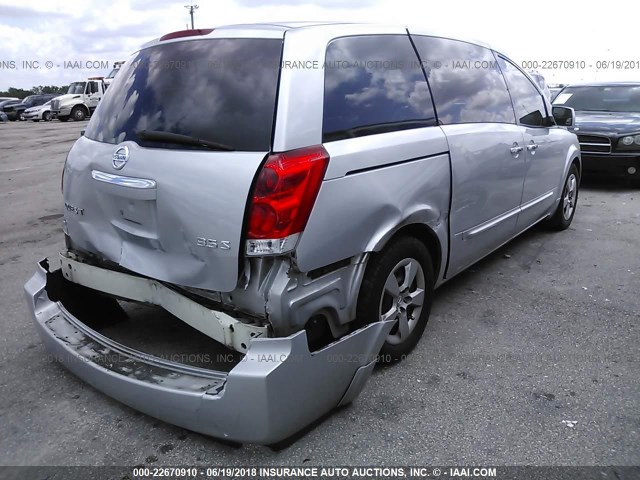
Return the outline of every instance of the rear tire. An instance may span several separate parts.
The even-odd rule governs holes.
[[[578,170],[575,164],[572,164],[565,180],[562,195],[559,203],[553,215],[547,220],[546,225],[550,230],[561,231],[566,229],[571,225],[577,206],[580,179]]]
[[[363,325],[384,320],[396,320],[380,351],[380,362],[385,363],[392,363],[402,359],[415,347],[423,333],[429,317],[433,294],[434,278],[432,262],[429,251],[421,241],[414,237],[401,237],[391,243],[379,253],[373,254],[367,266],[360,290],[357,307],[357,325]]]

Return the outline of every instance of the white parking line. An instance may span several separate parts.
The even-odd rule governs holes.
[[[0,170],[0,174],[3,173],[9,173],[19,171],[26,170],[34,168],[35,167],[30,166],[29,167],[25,167],[12,169],[4,170]]]

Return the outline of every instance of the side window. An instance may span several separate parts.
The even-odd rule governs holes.
[[[434,37],[413,35],[413,39],[428,77],[440,124],[485,123],[515,123],[513,106],[503,77],[491,50],[466,42]]]
[[[436,125],[434,110],[428,86],[411,42],[406,35],[349,36],[334,40],[328,45],[324,67],[325,73],[323,123],[323,142],[374,134]]]
[[[97,82],[92,81],[91,83],[90,81],[90,93],[97,93],[98,91]]]
[[[515,66],[509,61],[500,56],[497,56],[500,67],[506,79],[519,123],[529,126],[538,127],[545,125],[544,118],[547,117],[545,103],[542,96],[538,90],[528,78]]]

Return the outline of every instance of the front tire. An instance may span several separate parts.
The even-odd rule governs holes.
[[[74,107],[71,113],[72,118],[73,117],[74,121],[82,121],[86,118],[86,114],[85,110],[81,107],[79,106],[75,106],[77,107]]]
[[[382,252],[372,255],[364,275],[357,306],[357,320],[359,324],[367,324],[384,320],[395,320],[395,323],[387,337],[380,353],[380,362],[391,363],[402,359],[415,347],[423,333],[429,317],[433,294],[434,276],[431,257],[425,245],[415,237],[402,237],[389,244]]]
[[[578,169],[575,164],[572,164],[566,177],[560,202],[556,210],[547,222],[547,226],[551,229],[557,231],[561,231],[566,229],[571,225],[577,206],[580,179]]]
[[[49,112],[44,112],[42,117],[43,121],[47,122],[51,120],[51,113]]]

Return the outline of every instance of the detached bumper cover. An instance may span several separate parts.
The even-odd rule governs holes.
[[[244,359],[228,373],[192,367],[153,357],[112,341],[84,324],[67,311],[60,302],[52,302],[47,295],[48,263],[42,260],[34,276],[25,284],[26,299],[39,334],[50,353],[76,375],[97,389],[128,405],[149,415],[190,430],[232,441],[271,444],[284,440],[338,405],[347,404],[358,395],[373,370],[375,358],[394,322],[377,322],[355,332],[316,352],[309,353],[305,331],[283,338],[256,339],[252,341]]]

